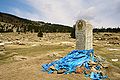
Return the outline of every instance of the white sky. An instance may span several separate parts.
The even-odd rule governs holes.
[[[13,10],[14,14],[15,14],[21,17],[25,17],[34,20],[41,20],[46,22],[57,23],[72,26],[74,23],[75,25],[76,20],[81,19],[85,19],[89,21],[94,27],[99,27],[99,28],[103,26],[104,27],[116,27],[120,26],[120,0],[25,0],[24,3],[32,7],[31,11],[23,11],[18,8],[14,8]]]

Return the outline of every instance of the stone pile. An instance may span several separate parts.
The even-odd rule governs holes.
[[[42,65],[43,71],[47,71],[50,75],[51,73],[64,74],[69,74],[73,73],[80,74],[82,73],[87,77],[91,78],[93,80],[98,80],[102,79],[107,78],[106,74],[106,70],[109,66],[108,63],[105,63],[105,60],[100,57],[98,57],[94,56],[93,50],[73,50],[73,51],[69,53],[69,54],[64,57],[60,59],[47,64],[44,64]]]

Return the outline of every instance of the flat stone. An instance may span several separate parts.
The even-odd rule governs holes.
[[[28,58],[24,56],[13,56],[13,60],[18,61],[27,60]]]
[[[54,66],[50,66],[50,69],[55,70],[55,67]]]
[[[57,74],[62,74],[67,70],[63,69],[61,69],[57,71]]]

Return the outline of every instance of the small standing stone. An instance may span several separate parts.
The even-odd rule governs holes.
[[[76,38],[76,49],[79,50],[86,50],[93,49],[93,29],[92,25],[87,22],[83,20],[78,20],[76,23],[75,28],[76,28],[75,32]]]

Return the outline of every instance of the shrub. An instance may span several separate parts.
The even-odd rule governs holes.
[[[72,30],[70,35],[72,39],[73,37],[75,39],[76,38],[75,35],[75,25]]]
[[[39,37],[43,37],[43,35],[42,31],[39,31],[37,36]]]

